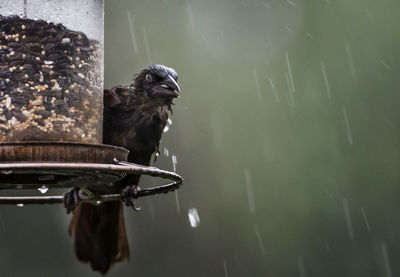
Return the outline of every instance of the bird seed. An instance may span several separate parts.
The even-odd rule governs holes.
[[[0,17],[0,142],[21,141],[72,141],[90,143],[102,143],[102,98],[103,91],[102,68],[102,55],[101,46],[98,41],[89,39],[84,33],[67,29],[64,25],[47,22],[43,20],[32,20],[16,16],[6,17]]]

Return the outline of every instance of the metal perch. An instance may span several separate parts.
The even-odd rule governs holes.
[[[57,172],[57,170],[81,170],[99,172],[116,172],[130,174],[137,174],[155,176],[167,179],[173,180],[174,182],[159,186],[139,190],[137,196],[138,198],[173,191],[181,186],[183,179],[180,175],[154,167],[149,167],[126,162],[121,162],[115,159],[115,164],[78,163],[56,163],[52,162],[42,163],[14,163],[0,164],[0,169],[2,172],[15,171],[49,170]],[[0,196],[0,204],[46,204],[63,203],[63,196]],[[85,202],[107,201],[120,200],[121,198],[120,194],[107,194],[94,197],[82,195],[81,200]]]

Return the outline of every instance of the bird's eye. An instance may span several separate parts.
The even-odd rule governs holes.
[[[146,81],[151,81],[152,80],[152,76],[150,74],[146,74],[145,79],[146,77]]]

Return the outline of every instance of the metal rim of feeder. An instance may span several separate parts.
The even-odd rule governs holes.
[[[138,190],[137,198],[154,195],[162,193],[167,193],[175,190],[179,188],[183,182],[183,178],[179,175],[173,172],[162,170],[156,167],[146,166],[115,160],[115,164],[82,163],[36,163],[32,162],[18,163],[4,163],[0,164],[0,170],[6,174],[12,174],[13,171],[28,170],[56,170],[60,169],[65,170],[74,170],[97,171],[116,172],[128,174],[136,174],[153,176],[173,180],[173,182],[163,185]],[[0,204],[46,204],[63,203],[63,196],[0,196]],[[103,195],[99,195],[93,198],[83,196],[81,200],[89,202],[98,201],[111,201],[120,200],[121,198],[120,194],[105,194]]]

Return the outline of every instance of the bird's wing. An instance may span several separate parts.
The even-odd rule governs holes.
[[[104,106],[110,108],[115,107],[121,104],[126,104],[127,99],[131,93],[131,89],[129,87],[123,86],[117,86],[110,89],[108,89],[104,90]]]
[[[142,105],[145,100],[142,94],[136,92],[133,87],[123,86],[117,86],[110,89],[104,91],[104,108],[108,110],[114,110],[115,108],[121,111],[127,111],[132,112],[138,107]]]

